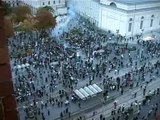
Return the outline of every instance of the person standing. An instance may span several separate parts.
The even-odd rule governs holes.
[[[113,104],[114,104],[114,109],[118,108],[117,107],[117,101],[115,100]]]

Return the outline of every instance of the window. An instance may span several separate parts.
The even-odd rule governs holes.
[[[142,15],[140,25],[140,29],[144,28],[143,27],[144,17]]]
[[[110,6],[114,7],[118,7],[117,6],[113,1],[111,4],[110,2]]]
[[[150,27],[154,26],[153,25],[153,19],[151,19],[150,23]]]
[[[133,23],[129,23],[128,32],[131,32],[132,24]]]
[[[59,3],[61,3],[61,0],[59,0]]]
[[[53,4],[55,4],[55,1],[53,1]]]
[[[144,28],[143,27],[143,21],[141,21],[140,24],[140,29]]]
[[[43,2],[43,5],[45,5],[45,2]]]
[[[132,28],[133,19],[131,18],[129,19],[128,32],[131,32]]]
[[[153,23],[154,15],[151,16],[150,27],[154,26],[153,25]]]
[[[50,5],[50,1],[48,1],[48,5]]]

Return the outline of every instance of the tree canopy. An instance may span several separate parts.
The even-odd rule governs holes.
[[[32,32],[30,31],[35,30],[36,23],[39,22],[35,19],[36,18],[28,14],[26,14],[26,20],[25,18],[23,22],[20,22],[20,26],[21,30],[25,31],[26,32]]]
[[[7,2],[2,1],[2,6],[4,10],[5,14],[6,15],[10,15],[12,12],[12,6],[11,8],[10,4],[6,3]]]
[[[56,24],[56,19],[57,18],[53,17],[53,14],[46,10],[44,10],[37,12],[37,13],[36,17],[38,21],[37,24],[37,28],[41,30],[52,28],[54,28]]]
[[[4,4],[4,8],[6,8],[6,15],[4,21],[5,26],[5,30],[7,34],[8,38],[9,37],[14,34],[14,31],[23,31],[32,33],[33,30],[41,30],[39,31],[48,30],[52,30],[49,28],[54,28],[56,24],[56,19],[50,11],[54,10],[49,6],[46,6],[38,10],[36,15],[32,15],[31,10],[28,6],[18,6],[16,7],[10,12],[7,11],[7,8],[10,7],[8,4]],[[9,15],[7,14],[10,13]]]
[[[46,6],[38,8],[37,13],[42,12],[40,11],[45,11],[54,12],[54,9],[50,6]]]
[[[25,20],[26,18],[27,13],[28,14],[31,15],[31,9],[27,6],[19,6],[14,9],[15,17],[16,21],[15,19],[16,22],[21,22]]]

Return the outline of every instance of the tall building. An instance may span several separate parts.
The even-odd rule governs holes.
[[[76,12],[84,16],[94,23],[99,27],[102,29],[106,30],[110,30],[114,33],[120,34],[124,36],[132,36],[138,34],[142,34],[146,32],[151,31],[158,29],[160,29],[160,0],[86,0],[71,0],[69,4]]]

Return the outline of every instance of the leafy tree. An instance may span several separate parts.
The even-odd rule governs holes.
[[[40,11],[45,11],[54,12],[54,9],[50,6],[46,6],[38,8],[37,13],[42,12]]]
[[[35,30],[36,23],[38,22],[34,17],[28,14],[26,14],[26,19],[24,19],[24,21],[20,23],[21,30],[25,31],[26,32],[32,32],[32,30]]]
[[[26,18],[27,13],[28,14],[31,15],[31,9],[27,6],[19,6],[14,9],[15,17],[15,21],[19,23],[20,22],[24,21]]]
[[[11,8],[10,4],[6,3],[7,2],[2,1],[2,6],[5,12],[5,15],[10,15],[12,12],[12,6]]]
[[[56,24],[56,19],[57,18],[53,17],[53,14],[46,10],[41,11],[37,12],[37,13],[36,17],[38,21],[37,24],[37,28],[40,30],[45,30],[50,28],[54,28]]]

